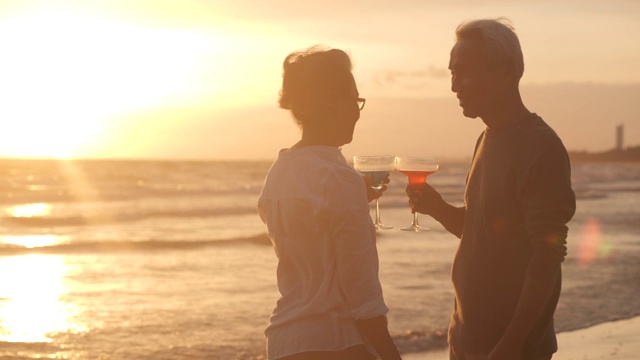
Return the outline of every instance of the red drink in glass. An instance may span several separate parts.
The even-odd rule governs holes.
[[[435,170],[433,171],[427,171],[407,170],[400,170],[400,172],[408,176],[410,186],[411,185],[419,185],[425,183],[428,176],[436,172]]]
[[[439,160],[435,157],[430,156],[426,157],[396,157],[396,169],[407,176],[409,181],[409,186],[418,186],[426,183],[427,177],[431,175],[437,171],[439,167]],[[407,228],[403,228],[400,230],[409,231],[419,231],[430,230],[427,228],[423,227],[418,224],[418,216],[417,212],[413,211],[413,223]]]

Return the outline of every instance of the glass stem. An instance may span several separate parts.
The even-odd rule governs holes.
[[[381,225],[380,213],[379,206],[379,198],[377,198],[376,201],[376,214],[375,225]]]
[[[415,226],[419,226],[418,219],[418,214],[417,212],[413,212],[414,217],[413,221],[413,225]]]

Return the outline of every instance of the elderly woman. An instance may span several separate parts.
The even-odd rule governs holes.
[[[288,55],[284,62],[280,107],[289,110],[302,131],[301,139],[290,148],[281,150],[267,177],[258,205],[261,218],[266,225],[278,258],[277,277],[280,295],[266,331],[268,359],[299,360],[326,359],[339,360],[401,359],[387,329],[386,314],[388,310],[384,302],[378,275],[378,260],[374,228],[369,213],[367,191],[363,179],[346,162],[340,150],[341,146],[352,141],[355,126],[365,102],[359,95],[351,69],[350,57],[342,50],[314,47]]]

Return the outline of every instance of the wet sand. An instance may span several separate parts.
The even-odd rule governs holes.
[[[628,319],[602,323],[588,328],[558,333],[559,351],[553,356],[553,360],[603,360],[607,359],[626,360],[636,360],[640,351],[640,342],[637,337],[640,332],[640,316]],[[446,350],[406,354],[402,355],[404,360],[448,360],[448,354]]]

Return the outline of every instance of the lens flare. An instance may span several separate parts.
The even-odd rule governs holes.
[[[599,220],[591,216],[583,225],[578,252],[578,263],[583,266],[591,264],[596,258],[609,256],[613,250],[611,244],[602,240],[601,226]]]

